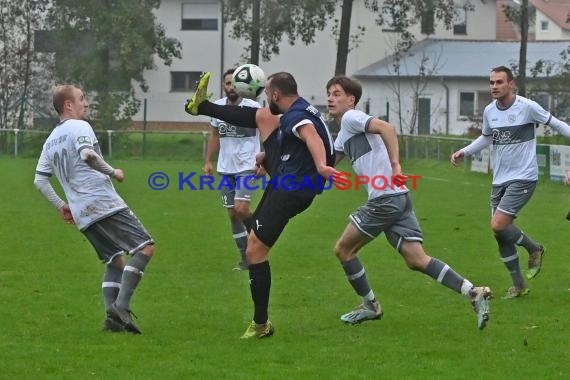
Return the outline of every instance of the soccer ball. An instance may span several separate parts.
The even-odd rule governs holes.
[[[262,69],[256,65],[252,64],[245,64],[238,67],[234,72],[232,78],[232,87],[236,93],[245,98],[255,99],[259,96],[265,87],[266,79],[265,75]]]

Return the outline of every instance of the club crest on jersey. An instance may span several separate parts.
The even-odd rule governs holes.
[[[79,136],[77,139],[77,143],[80,144],[91,144],[91,139],[87,136]]]
[[[290,158],[290,154],[283,154],[285,155],[281,155],[281,161],[288,161]]]
[[[514,114],[509,114],[508,117],[508,122],[510,123],[514,123],[516,120],[516,115]]]

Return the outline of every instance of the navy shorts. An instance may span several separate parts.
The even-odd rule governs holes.
[[[258,206],[253,214],[253,222],[252,229],[259,240],[269,247],[273,246],[289,221],[293,217],[307,209],[313,201],[315,195],[306,196],[301,196],[294,191],[287,191],[273,188],[270,183],[266,189]]]

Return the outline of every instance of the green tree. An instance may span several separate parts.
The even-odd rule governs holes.
[[[377,15],[376,23],[380,26],[391,31],[390,47],[393,58],[392,69],[393,79],[388,83],[395,96],[396,104],[394,108],[398,121],[400,133],[415,133],[417,129],[419,106],[419,99],[423,95],[428,83],[436,75],[441,66],[440,60],[441,54],[433,57],[422,56],[417,72],[408,72],[409,68],[402,67],[402,56],[416,43],[416,37],[412,32],[412,28],[417,25],[421,25],[420,34],[430,35],[434,33],[438,21],[448,29],[452,27],[455,14],[455,2],[451,0],[386,0],[382,2],[375,0],[365,0],[365,6]],[[414,79],[409,82],[409,88],[403,88],[403,82],[402,75],[408,76],[412,73]],[[469,0],[462,4],[466,11],[474,11],[474,6]],[[404,99],[409,96],[412,106],[409,111],[404,110]]]
[[[42,27],[47,6],[44,0],[26,0],[19,2],[11,0],[0,0],[0,128],[16,127],[22,129],[26,126],[29,115],[29,111],[33,103],[32,98],[36,96],[47,83],[47,76],[34,52],[34,33]]]
[[[322,31],[335,11],[336,0],[224,0],[224,7],[223,22],[231,24],[230,37],[237,39],[244,39],[250,43],[245,54],[249,53],[249,57],[244,56],[250,63],[259,64],[261,55],[264,61],[269,61],[272,55],[278,55],[280,51],[279,46],[285,34],[289,44],[294,45],[299,37],[305,45],[313,43],[317,31]]]
[[[338,33],[337,48],[335,71],[335,75],[342,75],[346,74],[346,68],[349,51],[350,29],[352,14],[353,0],[342,0],[340,28]]]
[[[143,91],[149,89],[142,74],[146,70],[155,69],[154,58],[155,53],[166,65],[170,65],[173,59],[181,57],[180,44],[177,40],[167,37],[163,26],[157,22],[153,10],[159,8],[160,0],[65,0],[54,0],[54,4],[49,14],[49,24],[54,34],[56,57],[55,72],[58,82],[73,82],[82,84],[88,91],[93,91],[95,96],[92,102],[95,122],[108,129],[120,127],[128,121],[140,108],[140,101],[135,96],[133,84],[138,84]]]
[[[503,6],[503,11],[508,20],[509,20],[518,26],[521,36],[519,55],[519,61],[516,67],[518,73],[517,82],[517,93],[522,96],[526,96],[526,73],[527,69],[526,64],[529,23],[530,25],[529,14],[528,0],[519,0],[518,7],[507,5]]]
[[[416,38],[410,30],[414,25],[421,24],[422,34],[433,34],[437,21],[441,21],[446,28],[451,28],[455,13],[455,4],[453,0],[387,0],[383,1],[373,0],[365,0],[365,6],[377,15],[376,24],[399,34],[395,48],[398,52],[406,52],[414,43]],[[350,35],[350,29],[353,0],[342,0],[340,30],[335,34],[337,38],[337,51],[335,71],[335,75],[346,74],[347,57],[351,49],[350,44],[357,45],[360,37],[367,31],[358,25],[356,35]],[[474,10],[473,5],[469,0],[464,3],[465,10]]]
[[[376,21],[378,25],[388,27],[399,34],[398,50],[405,51],[412,46],[416,39],[413,33],[409,30],[414,26],[421,23],[421,34],[433,34],[435,27],[439,21],[448,29],[452,27],[455,14],[455,2],[452,0],[386,0],[382,2],[375,0],[365,0],[366,6],[372,11],[378,14]],[[469,1],[466,1],[463,6],[468,10],[474,10],[473,4]]]
[[[560,53],[560,59],[552,61],[540,59],[529,68],[529,72],[532,80],[532,86],[529,88],[528,95],[534,99],[539,99],[541,94],[548,94],[549,104],[542,104],[555,115],[560,118],[567,120],[570,113],[570,47],[568,47]]]

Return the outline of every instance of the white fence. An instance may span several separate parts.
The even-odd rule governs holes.
[[[164,156],[186,158],[197,153],[204,156],[208,138],[210,133],[199,131],[149,131],[127,130],[123,131],[105,130],[103,131],[95,131],[100,146],[106,157],[159,157]],[[14,129],[0,129],[0,155],[16,157],[37,157],[41,151],[43,143],[51,131],[46,130]]]
[[[105,130],[95,132],[98,138],[100,146],[105,156],[111,158],[163,158],[178,159],[203,158],[210,133],[205,131],[149,131],[131,130],[121,131]],[[467,138],[423,135],[399,135],[401,160],[417,159],[441,161],[449,161],[450,155],[455,151],[469,144],[473,140]],[[0,156],[25,157],[38,157],[45,140],[50,131],[46,130],[36,130],[0,129]],[[562,145],[537,145],[537,158],[541,174],[548,176],[553,180],[560,180],[564,175],[565,171],[570,169],[570,147]],[[465,167],[475,171],[488,172],[492,166],[489,151],[484,151],[470,159],[464,160]]]

